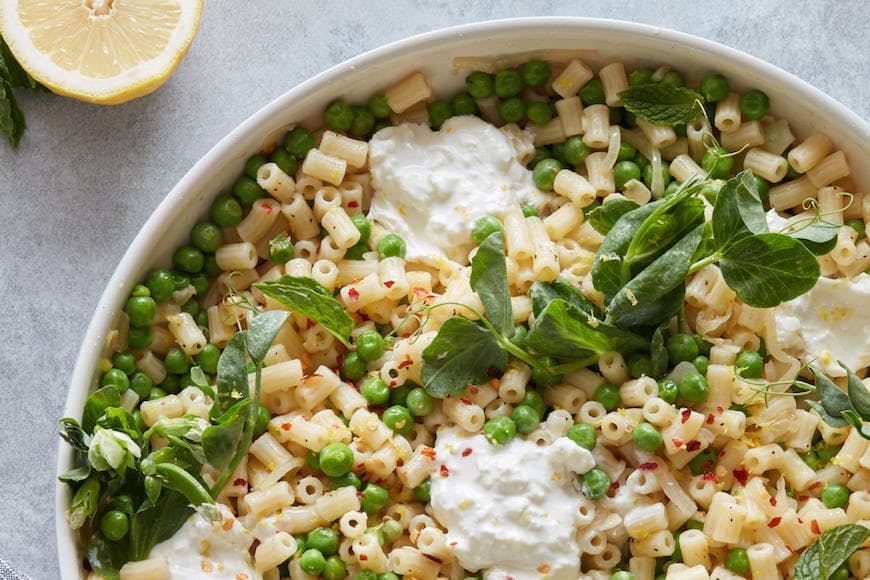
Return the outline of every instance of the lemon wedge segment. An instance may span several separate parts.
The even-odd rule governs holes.
[[[0,0],[0,32],[22,67],[44,85],[56,93],[98,104],[116,104],[150,93],[159,87],[174,71],[186,53],[198,26],[204,0]]]

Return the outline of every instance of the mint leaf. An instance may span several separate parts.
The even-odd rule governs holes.
[[[434,340],[423,352],[423,362],[421,374],[425,389],[432,397],[441,398],[450,395],[460,395],[470,384],[484,384],[489,378],[486,372],[493,368],[504,370],[508,362],[508,355],[491,332],[470,320],[460,317],[452,317],[443,324]]]
[[[6,43],[2,37],[0,37],[0,77],[7,79],[11,88],[15,89],[20,88],[40,92],[47,92],[47,89],[38,82],[23,69],[17,61]]]
[[[843,565],[870,535],[870,529],[860,524],[845,524],[826,531],[821,535],[818,541],[803,552],[796,565],[793,580],[828,580]]]
[[[255,285],[261,292],[320,324],[337,338],[346,346],[350,348],[349,336],[354,326],[353,320],[339,301],[335,299],[330,291],[311,278],[284,276],[278,280],[263,282]]]
[[[820,274],[819,264],[815,256],[798,241],[781,234],[764,233],[745,237],[723,249],[720,261],[720,268],[726,282],[742,301],[751,306],[759,308],[770,308],[797,297],[811,289],[816,283]]]
[[[5,78],[0,77],[0,131],[5,134],[10,144],[13,148],[17,147],[25,129],[26,125],[23,112],[20,107],[9,83]]]
[[[638,118],[657,125],[674,126],[691,122],[703,113],[701,105],[704,101],[703,95],[686,88],[664,83],[652,83],[640,85],[630,86],[619,94],[625,108],[634,114]]]

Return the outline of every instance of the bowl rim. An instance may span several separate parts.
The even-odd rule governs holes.
[[[218,161],[234,152],[236,144],[261,124],[302,96],[334,81],[341,76],[377,63],[381,59],[400,52],[418,52],[460,39],[478,38],[493,34],[518,34],[545,29],[566,29],[604,31],[621,35],[637,35],[702,51],[722,58],[739,67],[765,76],[772,83],[786,83],[805,98],[825,108],[829,116],[870,140],[870,124],[846,106],[797,76],[763,60],[726,45],[687,33],[652,25],[614,19],[559,16],[496,19],[463,24],[421,33],[374,48],[326,69],[287,90],[244,120],[213,146],[189,169],[152,212],[129,245],[103,291],[88,325],[69,380],[63,416],[78,417],[87,394],[83,385],[90,387],[104,337],[111,328],[121,300],[130,290],[134,273],[148,258],[150,248],[169,223],[177,205],[197,188],[196,184],[207,178],[209,171]],[[62,580],[79,579],[79,557],[73,531],[68,528],[65,514],[70,498],[69,485],[55,480],[55,521],[57,554]],[[58,444],[56,475],[68,469],[73,459],[72,449],[61,439]]]

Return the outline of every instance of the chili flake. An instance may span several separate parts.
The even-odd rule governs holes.
[[[811,530],[814,534],[818,535],[821,534],[820,526],[819,525],[817,520],[813,519],[810,524]]]
[[[446,465],[441,465],[440,468],[440,475],[443,477],[448,477],[449,475],[449,470]]]
[[[466,448],[461,452],[462,457],[467,457],[472,454],[473,450],[470,448]]]
[[[354,288],[350,288],[348,292],[348,295],[352,302],[353,301],[357,301],[359,298],[359,291]]]
[[[659,466],[659,464],[655,462],[649,462],[647,463],[642,463],[638,465],[638,469],[641,470],[651,470],[649,471],[656,470]]]
[[[382,284],[387,288],[391,288],[395,283],[394,281],[390,280],[388,281],[386,281]]]
[[[690,440],[686,445],[686,450],[690,452],[696,451],[696,450],[700,449],[702,443],[698,440]]]
[[[775,507],[777,504],[778,503],[776,498],[774,497],[770,497],[769,501],[770,505]]]
[[[748,473],[746,469],[740,468],[741,469],[736,469],[732,471],[732,473],[737,481],[743,486],[745,486],[748,480]]]
[[[691,410],[686,408],[681,411],[681,423],[684,424],[691,418],[692,411]]]
[[[769,528],[773,528],[777,526],[781,523],[782,518],[780,517],[774,517],[769,521],[767,525]]]

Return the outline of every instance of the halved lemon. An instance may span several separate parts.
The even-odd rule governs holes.
[[[116,104],[150,93],[160,86],[174,71],[186,53],[198,26],[203,0],[0,0],[0,32],[21,65],[35,78],[54,92],[93,103]]]

